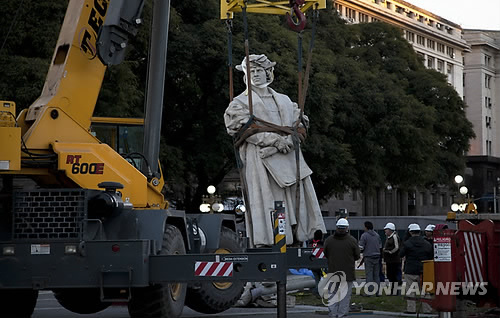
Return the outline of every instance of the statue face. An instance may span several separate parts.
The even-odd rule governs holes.
[[[267,83],[267,76],[266,71],[263,67],[257,66],[251,66],[250,71],[252,82],[255,85],[262,85]]]

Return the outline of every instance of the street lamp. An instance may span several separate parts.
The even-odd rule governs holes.
[[[468,188],[465,186],[463,186],[459,188],[459,192],[463,195],[465,196],[468,192]]]
[[[221,212],[224,210],[224,206],[220,195],[215,195],[216,190],[215,186],[212,185],[208,186],[207,191],[210,195],[203,195],[202,198],[202,203],[199,208],[200,212],[205,213]]]
[[[451,210],[454,212],[469,213],[477,213],[477,207],[470,198],[468,194],[468,188],[464,185],[460,186],[460,185],[464,180],[464,178],[460,175],[456,175],[454,179],[455,183],[457,183],[458,190],[459,192],[463,197],[460,204],[454,202],[451,206]]]

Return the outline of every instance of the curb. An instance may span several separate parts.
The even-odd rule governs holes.
[[[380,315],[390,316],[403,317],[417,317],[417,314],[410,314],[394,312],[376,311],[372,311],[373,314]],[[438,316],[437,314],[428,314],[420,313],[419,312],[418,317],[427,318],[439,317]]]
[[[417,317],[417,314],[410,314],[395,312],[380,311],[372,310],[361,310],[363,311],[353,312],[349,311],[348,316],[353,316],[374,315],[388,316],[397,317]],[[419,313],[418,316],[420,318],[434,318],[439,316],[436,314],[427,314]],[[317,314],[321,314],[328,315],[328,310],[316,310],[315,313]]]

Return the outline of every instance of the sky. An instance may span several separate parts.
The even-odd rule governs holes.
[[[457,24],[461,25],[463,29],[479,29],[496,30],[500,31],[500,0],[423,0],[404,0],[410,3]]]

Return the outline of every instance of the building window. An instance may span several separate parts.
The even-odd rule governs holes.
[[[449,63],[447,63],[447,71],[448,81],[451,83],[453,79],[453,64]]]
[[[428,39],[427,42],[427,47],[433,50],[435,49],[435,41]]]
[[[386,5],[387,9],[392,9],[392,5],[391,2],[387,1],[386,0]]]
[[[444,194],[440,194],[440,207],[444,207],[447,206],[446,197],[446,195]]]
[[[395,10],[396,12],[401,14],[405,12],[403,11],[405,11],[403,7],[398,6],[397,5]]]
[[[346,12],[347,16],[350,20],[355,21],[356,19],[356,12],[355,10],[350,8],[346,8]]]
[[[359,20],[360,22],[364,22],[368,23],[369,21],[369,16],[360,12],[359,15]]]
[[[442,60],[438,60],[437,63],[437,70],[442,73],[444,72],[444,61]]]
[[[446,54],[451,57],[454,58],[455,58],[454,48],[447,46],[446,49]]]
[[[421,15],[419,15],[418,20],[418,21],[423,23],[425,21],[425,17]]]
[[[377,22],[381,20],[376,19],[378,18],[371,17],[371,22]]]
[[[491,86],[491,76],[489,75],[485,75],[485,88],[490,88]]]
[[[486,140],[486,147],[487,155],[490,156],[491,156],[492,151],[490,150],[492,149],[491,146],[492,142],[488,140]]]
[[[425,37],[421,36],[422,35],[417,35],[417,43],[420,45],[425,46]]]
[[[492,106],[491,99],[490,97],[485,97],[485,107],[491,109]]]
[[[428,56],[427,61],[427,67],[432,69],[435,68],[435,58],[430,56]]]
[[[357,191],[352,191],[352,201],[356,201],[358,200],[358,196]]]
[[[415,40],[415,34],[413,32],[407,31],[406,32],[406,39],[411,42],[414,42]]]
[[[490,116],[486,116],[485,119],[485,123],[487,128],[491,129],[491,118]]]
[[[441,43],[438,42],[437,45],[437,51],[443,53],[445,53],[445,45]]]
[[[342,16],[343,14],[343,9],[342,5],[335,3],[335,9],[337,10],[338,14]]]
[[[486,54],[485,54],[484,58],[485,64],[484,62],[485,66],[489,67],[491,62],[491,56],[490,56]]]

